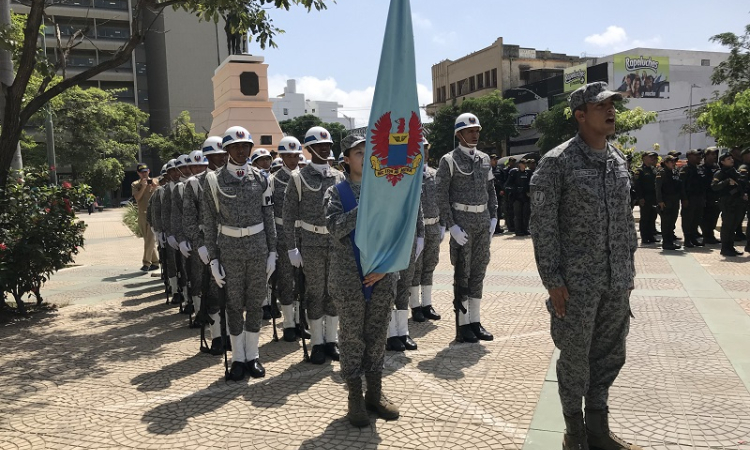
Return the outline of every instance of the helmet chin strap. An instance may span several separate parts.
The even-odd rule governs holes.
[[[233,165],[238,166],[243,166],[248,163],[248,160],[246,160],[244,164],[241,164],[237,162],[233,159],[231,155],[228,155],[228,161],[232,163]]]
[[[469,144],[464,138],[460,131],[457,135],[459,142],[459,143],[465,147],[473,149],[477,147],[477,144]]]
[[[322,160],[327,163],[327,162],[326,158],[322,158],[315,150],[312,145],[308,147],[310,151],[310,152],[314,154],[316,156],[321,160]]]

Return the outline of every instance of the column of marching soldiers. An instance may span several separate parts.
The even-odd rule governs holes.
[[[750,192],[750,149],[736,149],[722,153],[716,146],[703,149],[687,150],[684,164],[679,163],[681,152],[671,151],[660,161],[660,156],[654,151],[644,152],[641,164],[630,171],[632,207],[638,206],[640,211],[639,229],[643,246],[661,242],[663,250],[677,250],[682,247],[677,241],[682,240],[686,248],[703,247],[707,244],[721,244],[721,255],[729,257],[739,256],[744,253],[735,249],[735,241],[746,241],[749,231],[743,232],[742,223],[750,207],[748,196]],[[497,163],[497,158],[492,154],[493,168],[497,196],[500,201],[500,215],[504,217],[507,228],[517,236],[528,236],[530,207],[529,184],[537,163],[537,156],[529,155],[521,159],[509,158],[504,166]],[[675,235],[677,220],[681,216],[682,239]],[[716,238],[715,231],[721,216],[720,240]],[[657,216],[661,219],[661,231],[656,228]],[[745,244],[744,252],[750,252],[750,241]],[[498,225],[495,233],[504,233],[504,229]],[[629,164],[633,159],[628,155]]]
[[[278,341],[276,319],[282,320],[283,340],[291,343],[301,339],[305,361],[321,365],[328,359],[339,361],[339,318],[328,288],[337,276],[329,271],[333,248],[326,217],[327,191],[349,178],[345,157],[351,149],[364,150],[365,137],[352,135],[343,138],[340,160],[334,161],[330,132],[319,126],[307,131],[303,144],[293,137],[284,137],[279,144],[275,161],[268,149],[256,148],[248,130],[234,125],[221,136],[208,137],[200,149],[171,160],[162,167],[158,187],[148,204],[148,221],[157,239],[167,301],[189,317],[189,327],[200,330],[200,352],[224,356],[226,380],[240,381],[247,376],[264,377],[266,372],[259,358],[259,333],[263,320],[272,320],[274,341]],[[424,165],[420,211],[409,268],[400,272],[389,316],[382,321],[387,333],[384,349],[400,351],[417,349],[417,344],[409,335],[408,323],[409,309],[415,323],[442,318],[432,306],[433,273],[438,263],[440,244],[448,227],[458,249],[462,247],[472,258],[456,253],[464,296],[455,304],[457,341],[475,342],[494,339],[480,323],[479,309],[483,280],[489,258],[489,241],[475,237],[474,230],[490,238],[497,222],[497,208],[489,156],[475,150],[476,142],[444,157],[444,198],[438,198],[438,170]],[[456,121],[456,131],[481,129],[476,115],[462,114]],[[456,218],[444,219],[444,209],[457,211]],[[311,160],[304,159],[303,146],[311,153]],[[365,354],[382,366],[382,359]],[[231,351],[231,369],[226,357]],[[430,144],[424,139],[425,154]],[[311,341],[309,355],[306,340]]]

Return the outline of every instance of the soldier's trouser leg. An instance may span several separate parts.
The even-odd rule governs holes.
[[[155,237],[147,221],[145,216],[139,215],[138,222],[139,227],[144,243],[144,249],[142,259],[142,263],[145,265],[158,265],[159,261],[158,254],[156,250]]]
[[[244,312],[243,310],[245,303],[245,268],[246,262],[243,260],[222,259],[221,263],[224,268],[226,276],[225,280],[226,282],[225,286],[227,302],[226,307],[227,321],[232,347],[232,358],[233,362],[245,362]]]
[[[608,390],[625,362],[625,342],[629,327],[629,292],[611,292],[606,289],[581,289],[569,291],[570,299],[566,304],[566,313],[564,319],[557,318],[548,299],[547,306],[551,316],[551,333],[554,343],[560,350],[560,357],[557,363],[557,372],[560,397],[564,414],[569,417],[581,413],[582,399],[586,397],[587,407],[601,409],[606,407]],[[601,285],[608,285],[607,279]],[[595,334],[596,340],[591,342]]]
[[[520,200],[516,200],[513,202],[514,216],[514,225],[516,233],[522,233],[525,231],[523,223],[524,216],[523,211],[523,204]]]
[[[722,250],[728,250],[733,248],[735,243],[735,235],[738,224],[741,224],[742,217],[740,214],[740,205],[735,201],[731,201],[729,197],[720,199],[722,223],[720,237],[722,245]]]
[[[703,212],[705,208],[705,196],[692,196],[688,198],[687,206],[682,208],[682,228],[683,234],[686,239],[689,237],[696,238],[698,231],[698,226],[701,225]]]
[[[166,262],[166,270],[168,278],[172,278],[177,277],[177,271],[175,250],[171,247],[168,244],[165,249],[165,253],[167,261]]]
[[[276,265],[277,277],[277,290],[282,312],[284,328],[293,328],[296,324],[295,318],[294,293],[294,268],[291,264],[286,247],[280,246],[277,242],[277,253],[278,257]]]
[[[450,247],[451,263],[455,266],[458,260],[459,252],[463,258],[463,278],[459,281],[461,285],[468,287],[468,298],[481,299],[483,292],[483,283],[490,258],[490,239],[489,228],[484,226],[485,222],[478,215],[476,223],[470,224],[471,227],[462,225],[468,236],[468,241],[464,246],[460,246],[452,239],[450,243]],[[469,323],[469,315],[467,310],[467,314],[459,313],[459,324],[464,325]],[[464,302],[467,307],[469,302],[467,298]]]
[[[714,232],[716,228],[721,211],[719,204],[716,200],[706,199],[706,207],[704,211],[703,218],[701,225],[701,230],[704,238],[714,236]]]
[[[433,282],[433,275],[439,261],[440,247],[440,235],[438,227],[437,233],[426,230],[425,235],[425,247],[419,258],[415,266],[415,272],[412,278],[411,286],[422,286],[422,306],[427,306],[431,304],[431,293]]]
[[[300,250],[304,264],[303,269],[305,276],[306,288],[305,295],[307,302],[307,315],[312,320],[316,320],[321,318],[325,315],[336,316],[336,309],[333,305],[328,292],[328,247],[307,247],[303,246]]]
[[[523,229],[524,233],[529,231],[530,211],[530,202],[528,201],[524,201],[522,206],[523,220]]]
[[[189,277],[190,289],[196,313],[200,310],[201,304],[202,277],[204,265],[196,251],[192,251],[188,259]]]
[[[395,302],[396,310],[408,310],[410,304],[411,288],[410,290],[411,284],[415,270],[416,260],[415,254],[416,250],[416,238],[412,248],[409,267],[399,272],[399,279],[397,283],[397,292]]]
[[[639,227],[641,239],[653,239],[655,236],[655,223],[657,214],[655,206],[648,204],[640,207],[640,218]]]
[[[506,225],[510,231],[515,231],[514,203],[513,200],[506,196],[505,201],[505,210],[506,214],[505,217]]]
[[[359,379],[363,374],[381,372],[384,364],[385,346],[389,322],[396,292],[396,274],[389,274],[376,284],[370,301],[366,302],[362,293],[359,278],[355,269],[352,274],[343,274],[332,286],[332,292],[340,317],[340,326],[339,345],[341,356],[341,375],[344,380]]]
[[[673,243],[673,238],[677,219],[679,212],[679,200],[668,200],[665,208],[662,212],[662,224],[661,224],[663,240],[665,244]]]

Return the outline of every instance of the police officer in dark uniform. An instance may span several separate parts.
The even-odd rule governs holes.
[[[510,192],[506,190],[504,192],[505,222],[509,232],[515,232],[515,226],[513,202],[510,196]],[[503,170],[504,174],[503,181],[503,187],[506,184],[511,172],[516,166],[517,159],[513,157],[510,157],[507,162],[507,166]]]
[[[515,224],[514,228],[516,236],[524,236],[529,235],[528,229],[530,213],[529,190],[530,173],[526,170],[527,160],[523,159],[518,162],[517,167],[511,170],[505,185],[505,190],[513,204]]]
[[[710,183],[710,175],[700,163],[702,153],[698,150],[692,149],[687,151],[687,165],[681,169],[680,174],[685,194],[685,200],[683,204],[682,215],[682,227],[684,238],[684,244],[686,248],[691,248],[705,245],[698,238],[698,226],[702,223],[703,215],[706,205],[706,192],[705,187],[707,183]]]
[[[719,158],[721,170],[715,174],[711,185],[713,190],[719,193],[720,197],[719,202],[721,209],[722,216],[721,237],[722,248],[721,255],[726,256],[738,256],[744,254],[734,248],[735,232],[742,219],[745,212],[745,202],[747,198],[746,188],[740,178],[740,174],[734,166],[734,161],[731,154],[726,153]]]
[[[739,168],[739,172],[747,193],[750,193],[750,148],[743,150],[741,154],[742,158],[742,163]],[[744,215],[750,212],[750,203],[745,199],[745,213],[740,221],[740,229],[742,220],[744,220]],[[749,239],[745,246],[745,252],[750,252],[750,241]],[[750,235],[750,221],[749,219],[746,230],[746,235]]]
[[[493,154],[490,155],[492,170],[494,178],[496,194],[498,201],[498,208],[497,213],[498,219],[498,223],[495,230],[495,234],[501,234],[505,231],[500,224],[500,220],[504,215],[504,204],[503,200],[504,184],[506,180],[505,173],[502,166],[499,165],[499,159],[497,155]]]
[[[656,172],[655,166],[659,155],[653,151],[644,153],[642,165],[634,172],[634,185],[640,209],[640,216],[639,227],[641,238],[643,244],[649,244],[658,242],[656,235],[655,221],[657,216],[656,205],[656,190],[655,186]]]
[[[666,250],[676,250],[682,247],[674,242],[674,232],[677,219],[679,214],[680,202],[683,197],[683,190],[679,172],[675,169],[677,157],[669,154],[663,161],[663,168],[657,173],[655,182],[657,202],[662,219],[661,223],[663,239],[662,248]]]
[[[713,190],[711,186],[714,175],[721,169],[717,163],[718,151],[717,147],[709,147],[704,150],[704,162],[699,166],[703,168],[706,178],[705,183],[706,199],[706,203],[701,224],[701,229],[704,244],[718,244],[721,242],[715,238],[714,232],[721,210],[719,204],[719,194]]]

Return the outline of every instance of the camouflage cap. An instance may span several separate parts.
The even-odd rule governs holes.
[[[342,139],[341,144],[341,149],[343,154],[347,154],[347,151],[366,141],[364,137],[360,135],[356,135],[352,134],[347,136]]]
[[[622,100],[622,94],[608,90],[608,85],[604,82],[595,82],[584,85],[572,92],[568,100],[571,110],[574,111],[585,104],[590,103],[599,103],[613,97],[615,100]]]
[[[692,155],[696,155],[700,156],[703,154],[702,150],[698,149],[691,149],[686,152],[687,157],[688,156]]]
[[[682,155],[682,153],[675,150],[673,150],[668,152],[668,155],[676,157],[678,157]]]
[[[659,156],[657,152],[653,151],[647,151],[649,152],[645,152],[643,156],[648,156],[657,157]]]
[[[678,160],[678,157],[673,155],[668,155],[664,158],[664,162],[673,162]]]
[[[708,154],[709,153],[718,153],[718,148],[714,146],[710,147],[707,147],[704,151],[704,153]]]

